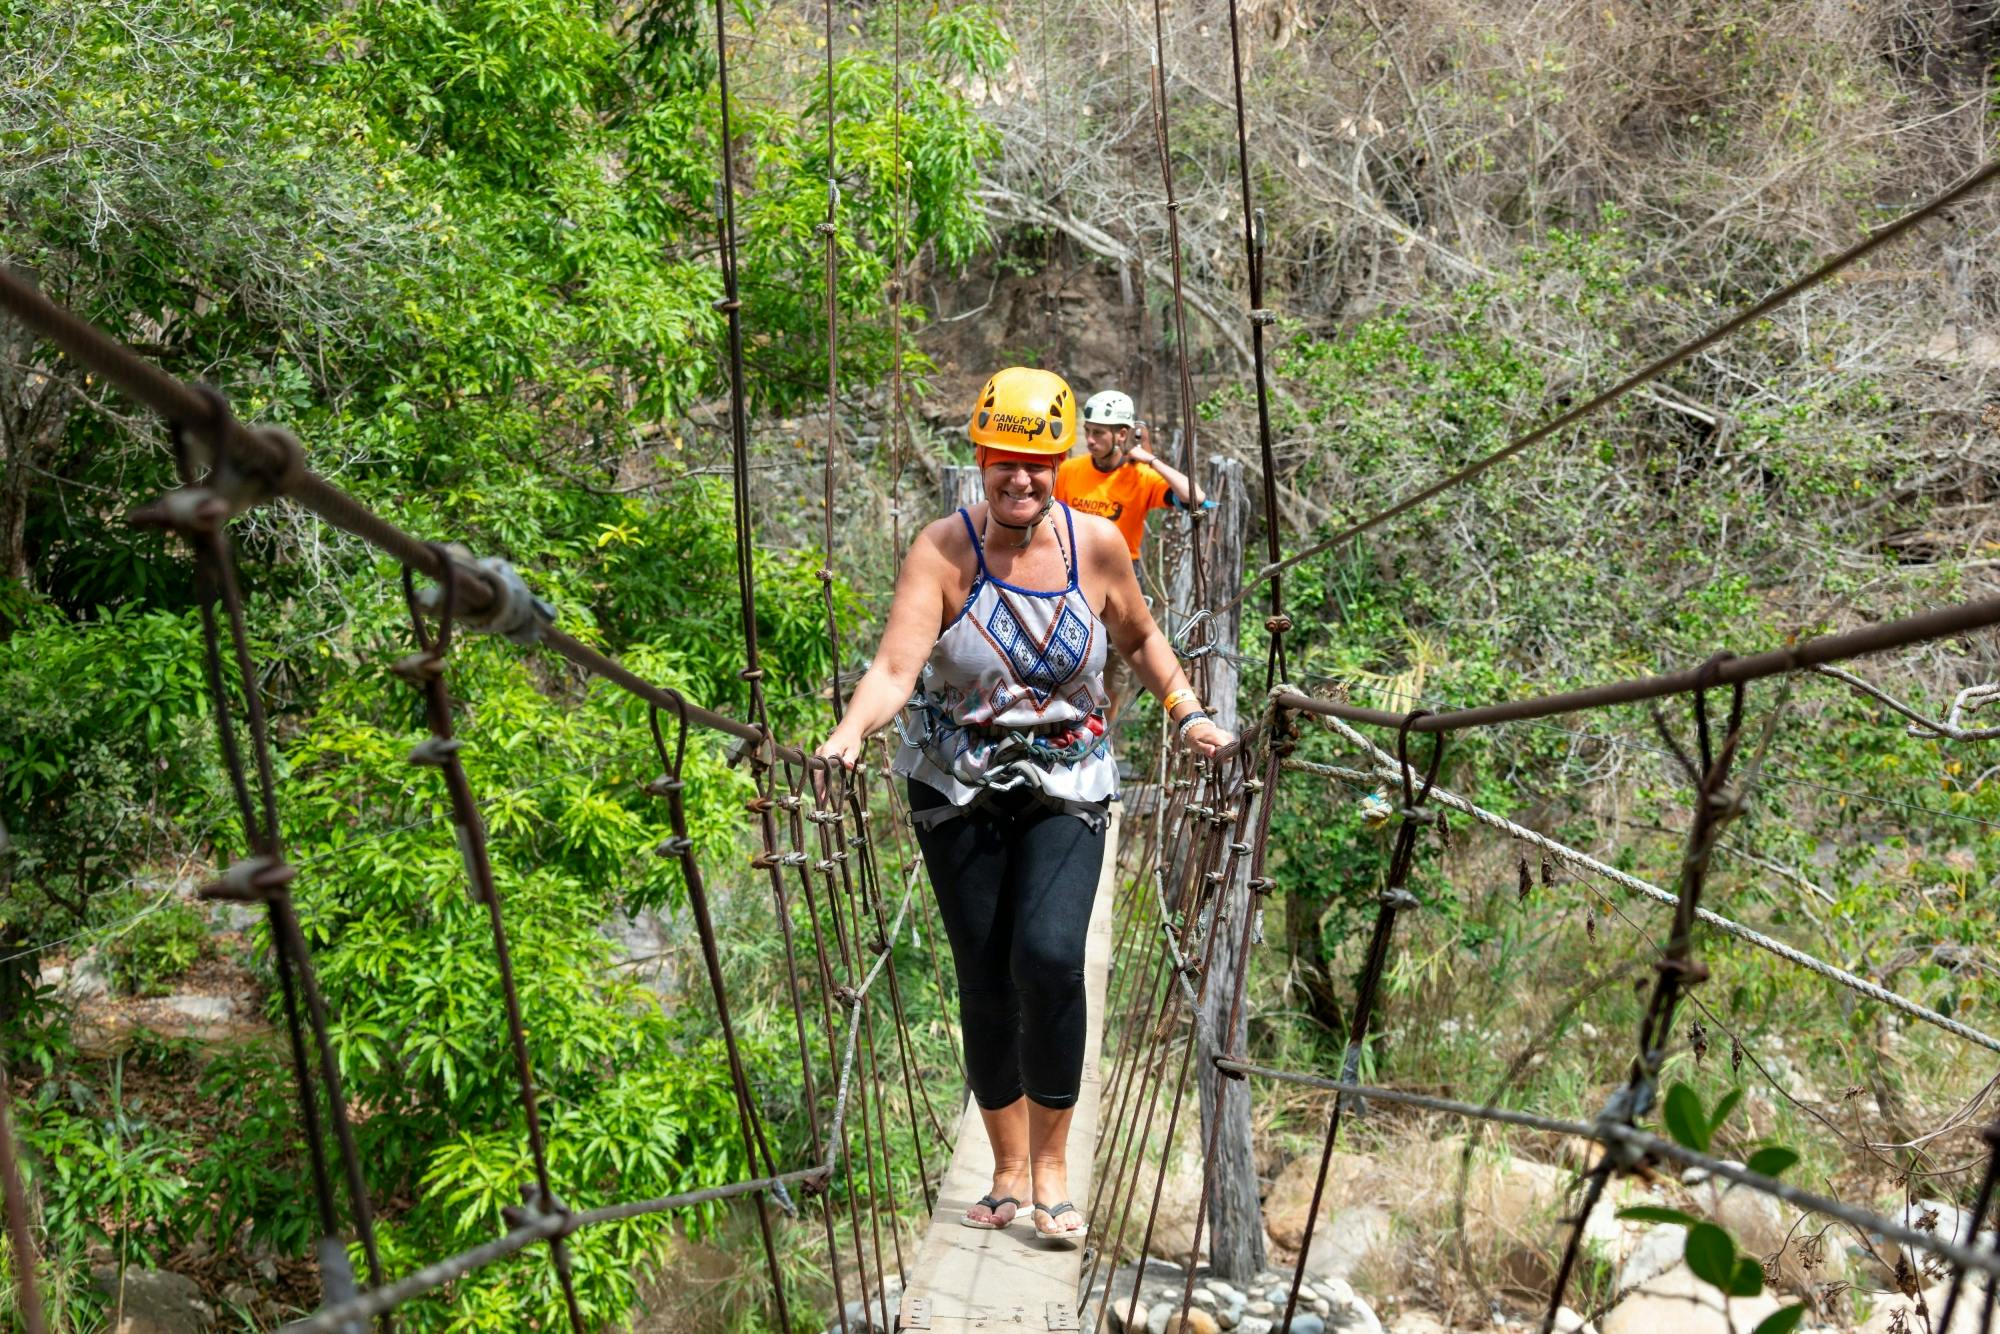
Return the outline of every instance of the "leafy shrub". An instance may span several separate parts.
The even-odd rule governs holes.
[[[115,987],[131,996],[167,995],[172,981],[182,976],[207,954],[210,940],[206,920],[200,908],[169,891],[151,893],[135,890],[107,897],[98,907],[100,918],[116,924],[107,927],[100,946]]]

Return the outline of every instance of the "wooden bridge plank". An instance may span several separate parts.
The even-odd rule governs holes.
[[[1085,1254],[1084,1244],[1044,1242],[1035,1237],[1026,1209],[1004,1230],[979,1230],[960,1226],[965,1210],[989,1190],[992,1162],[990,1145],[975,1104],[968,1098],[932,1219],[903,1297],[901,1328],[925,1327],[937,1334],[969,1334],[973,1331],[1047,1330],[1050,1303],[1074,1308]],[[1100,1063],[1120,823],[1115,804],[1086,946],[1085,975],[1090,1019],[1081,1088],[1069,1138],[1071,1199],[1088,1217],[1093,1197],[1092,1171],[1101,1091]],[[912,1325],[912,1314],[921,1309],[928,1313],[927,1326]]]

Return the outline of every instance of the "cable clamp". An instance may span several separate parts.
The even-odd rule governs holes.
[[[1443,810],[1424,806],[1402,806],[1397,811],[1405,822],[1420,824],[1441,824],[1443,820]]]
[[[1598,1125],[1630,1127],[1652,1108],[1656,1086],[1651,1074],[1643,1074],[1636,1085],[1628,1083],[1615,1091],[1595,1119]],[[1606,1137],[1604,1141],[1607,1155],[1620,1170],[1629,1171],[1639,1166],[1646,1155],[1642,1147],[1619,1138]]]
[[[1232,856],[1249,856],[1253,849],[1250,843],[1243,841],[1238,841],[1228,844]]]
[[[1266,618],[1264,625],[1266,632],[1275,635],[1280,635],[1290,632],[1293,628],[1293,623],[1289,616],[1282,613],[1278,613]]]
[[[169,528],[184,535],[219,532],[231,513],[226,503],[215,491],[199,486],[187,486],[169,491],[153,502],[133,508],[127,515],[127,524],[139,528]]]
[[[255,856],[231,864],[220,877],[202,886],[196,896],[205,901],[268,902],[280,896],[296,875],[296,867],[266,856]]]
[[[345,1245],[338,1237],[322,1236],[316,1241],[316,1252],[322,1289],[322,1309],[339,1306],[359,1295],[353,1269]],[[365,1334],[365,1321],[343,1321],[338,1328],[339,1334]]]
[[[818,859],[813,862],[814,869],[823,872],[832,872],[836,867],[836,862],[832,859]]]
[[[1221,884],[1226,878],[1223,872],[1216,870],[1211,870],[1204,873],[1204,880],[1209,883],[1214,884]]]
[[[293,433],[278,427],[246,427],[236,418],[228,398],[212,386],[198,383],[190,387],[210,405],[210,421],[201,433],[211,445],[202,461],[209,466],[201,482],[219,497],[230,515],[240,514],[276,494],[283,494],[296,487],[306,474],[303,448]],[[246,466],[246,436],[277,453],[274,463]],[[177,445],[185,451],[189,433],[184,423],[172,424]]]
[[[1694,986],[1709,979],[1710,973],[1705,963],[1695,959],[1686,959],[1664,958],[1655,962],[1655,970],[1662,974],[1679,974],[1683,986]]]
[[[393,674],[415,686],[421,687],[441,677],[444,670],[444,660],[432,650],[423,650],[404,657],[391,664],[390,670]]]
[[[778,808],[789,812],[800,810],[802,805],[800,797],[795,794],[785,794],[777,797],[774,802]]]
[[[847,837],[846,844],[850,849],[859,849],[868,846],[868,839],[865,833],[858,833]]]
[[[684,856],[693,850],[694,845],[692,839],[685,836],[675,835],[658,844],[654,849],[655,855],[663,858]]]
[[[412,748],[407,757],[408,762],[417,766],[442,768],[452,761],[464,746],[463,739],[455,737],[446,738],[434,735],[425,739]]]
[[[838,822],[843,818],[840,813],[821,809],[814,809],[806,812],[805,819],[812,823],[822,825],[830,825]]]
[[[676,775],[663,774],[647,782],[642,789],[647,795],[663,798],[683,790],[686,784],[684,779]]]
[[[1254,308],[1249,313],[1250,322],[1256,326],[1269,326],[1275,324],[1277,318],[1274,312],[1267,308]]]
[[[1412,894],[1401,886],[1383,891],[1378,897],[1378,902],[1383,908],[1393,911],[1420,908],[1422,903]]]
[[[1275,888],[1275,882],[1271,877],[1251,877],[1247,882],[1247,886],[1253,894],[1262,895],[1267,895],[1273,892]]]
[[[472,580],[485,584],[493,597],[489,606],[476,615],[461,603],[456,611],[456,620],[470,631],[499,635],[518,645],[529,646],[539,642],[556,617],[554,605],[535,595],[512,564],[499,556],[473,560],[462,548],[448,547],[449,558],[455,568],[447,577],[456,578],[461,570]],[[419,607],[428,614],[440,615],[443,599],[439,588],[432,586],[418,594]]]
[[[537,1184],[529,1183],[521,1188],[522,1205],[506,1206],[501,1210],[502,1218],[510,1228],[528,1227],[555,1220],[561,1225],[554,1236],[558,1238],[569,1234],[570,1211],[560,1198],[550,1191],[545,1197]]]

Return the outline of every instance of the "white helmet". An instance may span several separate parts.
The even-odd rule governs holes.
[[[1124,392],[1116,390],[1105,390],[1092,395],[1084,404],[1082,418],[1086,425],[1133,426],[1136,421],[1136,410],[1132,398]]]

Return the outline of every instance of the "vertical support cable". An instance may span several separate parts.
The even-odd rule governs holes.
[[[845,713],[841,681],[842,657],[834,594],[834,468],[838,445],[838,214],[840,194],[836,173],[836,104],[834,22],[834,0],[826,0],[824,21],[827,218],[816,227],[824,242],[827,378],[827,432],[823,472],[823,563],[817,574],[822,588],[830,653],[830,703],[836,725]]]
[[[331,1305],[354,1295],[354,1275],[339,1228],[304,1029],[310,1026],[327,1113],[345,1176],[353,1221],[373,1287],[384,1282],[371,1204],[330,1034],[331,1022],[290,893],[296,870],[285,859],[277,808],[275,762],[226,522],[236,506],[249,504],[304,468],[301,447],[291,436],[267,431],[268,442],[277,445],[282,460],[271,477],[245,473],[229,449],[239,430],[226,399],[210,388],[195,391],[209,410],[209,433],[216,443],[215,464],[197,486],[191,440],[178,418],[170,424],[180,488],[128,516],[134,526],[168,528],[183,535],[194,551],[197,595],[203,629],[205,678],[214,707],[220,749],[250,854],[197,892],[201,898],[264,904],[282,996],[303,1133],[308,1143],[321,1234],[316,1247],[324,1300]],[[222,637],[225,622],[242,699],[257,790],[254,798],[225,683]]]
[[[1154,41],[1149,78],[1155,141],[1163,182],[1171,264],[1173,316],[1177,359],[1177,391],[1186,447],[1183,464],[1193,487],[1201,487],[1198,416],[1192,379],[1185,311],[1182,244],[1179,223],[1180,206],[1172,167],[1166,72],[1167,64],[1162,0],[1153,0]],[[1202,505],[1189,509],[1192,610],[1207,610],[1209,599]],[[1194,687],[1206,699],[1209,657],[1205,654],[1196,660]],[[1233,653],[1236,645],[1221,646]]]
[[[488,848],[486,827],[460,757],[464,742],[453,735],[451,694],[443,676],[453,639],[456,579],[446,576],[437,589],[439,624],[435,638],[428,633],[410,565],[402,570],[403,593],[419,652],[398,661],[391,670],[421,691],[430,738],[410,752],[410,763],[439,769],[444,780],[471,898],[485,907],[502,996],[507,1031],[535,1179],[523,1192],[525,1210],[502,1211],[510,1225],[517,1226],[535,1216],[566,1216],[569,1211],[553,1190],[538,1099],[507,934]],[[551,1260],[573,1334],[585,1334],[585,1321],[576,1293],[572,1265],[562,1232],[549,1237]],[[452,557],[440,544],[433,553],[448,571]]]
[[[1276,565],[1281,558],[1276,491],[1277,483],[1275,457],[1272,440],[1263,331],[1275,318],[1264,306],[1265,229],[1262,211],[1253,207],[1242,71],[1241,40],[1237,0],[1228,1],[1239,175],[1250,302],[1251,337],[1261,464],[1263,475],[1267,565]],[[1283,636],[1292,626],[1284,611],[1281,575],[1271,574],[1270,612],[1265,625],[1270,638],[1267,660],[1266,690],[1287,674]]]
[[[767,1174],[777,1175],[777,1165],[765,1138],[738,1044],[721,967],[719,948],[708,901],[705,882],[695,856],[686,816],[684,768],[689,724],[685,700],[674,691],[678,717],[677,740],[670,759],[659,722],[659,706],[650,706],[649,721],[655,748],[662,765],[662,775],[647,786],[648,793],[666,799],[672,836],[656,848],[658,855],[678,857],[701,947],[704,965],[724,1039],[748,1170],[756,1174],[760,1148]],[[757,1196],[758,1223],[781,1331],[793,1328],[767,1200],[761,1191]]]

